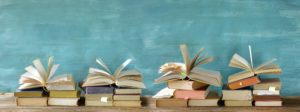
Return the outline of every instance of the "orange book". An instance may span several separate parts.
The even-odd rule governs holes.
[[[233,89],[238,89],[254,85],[261,82],[259,78],[257,77],[259,76],[254,76],[252,77],[236,81],[228,84],[229,89],[235,90]]]
[[[189,99],[205,99],[209,92],[209,86],[207,86],[198,90],[175,90],[174,94],[174,98],[178,98]]]

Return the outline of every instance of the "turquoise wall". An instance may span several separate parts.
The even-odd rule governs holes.
[[[132,58],[134,63],[129,67],[134,67],[140,70],[143,74],[147,88],[144,92],[144,95],[152,95],[165,86],[164,84],[155,85],[153,84],[154,79],[160,76],[157,72],[160,65],[166,62],[173,61],[183,62],[179,49],[179,44],[186,43],[190,48],[191,53],[195,53],[200,47],[205,47],[208,54],[215,57],[215,61],[202,67],[220,70],[226,82],[227,76],[240,70],[228,67],[228,63],[232,55],[236,52],[248,59],[248,44],[252,45],[255,66],[274,57],[278,58],[278,64],[283,68],[283,74],[280,76],[283,82],[282,95],[300,95],[299,70],[300,72],[300,0],[243,0],[0,0],[0,91],[14,91],[18,86],[18,79],[21,74],[25,72],[24,67],[31,64],[31,61],[38,57],[42,58],[45,61],[48,56],[55,56],[55,61],[61,65],[59,69],[58,74],[66,72],[72,73],[77,81],[84,79],[90,66],[98,67],[95,62],[95,58],[102,57],[109,66],[114,69],[127,58]]]

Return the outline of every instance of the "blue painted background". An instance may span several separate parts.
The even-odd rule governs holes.
[[[137,67],[143,74],[147,88],[144,92],[144,95],[152,95],[165,86],[164,84],[156,85],[152,84],[153,80],[160,76],[157,72],[160,65],[166,62],[173,61],[183,61],[178,48],[180,43],[185,43],[189,45],[191,53],[195,53],[200,47],[205,47],[208,54],[215,57],[215,61],[202,67],[221,71],[224,77],[223,81],[227,81],[227,76],[240,70],[228,67],[228,63],[232,55],[236,52],[248,59],[248,45],[252,44],[255,66],[274,57],[278,57],[278,62],[283,70],[283,74],[280,76],[283,82],[282,95],[300,95],[300,85],[299,81],[300,63],[300,4],[299,0],[275,0],[271,1],[267,0],[167,0],[0,0],[0,91],[14,91],[18,85],[18,79],[21,74],[25,72],[23,68],[30,64],[35,58],[40,57],[45,61],[48,56],[55,56],[55,62],[61,64],[58,74],[66,72],[72,73],[77,81],[84,79],[90,66],[98,67],[95,62],[95,57],[102,57],[109,66],[114,69],[127,58],[133,58],[133,64],[129,67]]]

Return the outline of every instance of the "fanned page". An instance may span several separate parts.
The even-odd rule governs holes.
[[[216,86],[222,86],[222,77],[220,73],[221,72],[206,69],[197,67],[195,67],[191,72],[191,73],[188,77],[192,80],[198,81],[201,82],[208,84],[210,84]]]
[[[145,87],[144,83],[140,81],[128,80],[120,80],[122,81],[117,81],[116,85],[119,87],[124,87],[139,88],[145,88]]]
[[[170,73],[166,73],[160,77],[155,80],[155,83],[161,83],[169,81],[176,80],[184,79],[186,77],[182,77],[182,75],[181,74],[169,72]]]
[[[282,70],[281,69],[278,65],[273,63],[273,62],[277,60],[275,58],[262,64],[255,68],[255,74],[281,74]]]
[[[33,64],[38,71],[39,73],[43,78],[43,80],[47,80],[47,76],[48,78],[47,73],[47,72],[41,62],[40,59],[37,59],[33,61]]]
[[[197,66],[196,62],[199,62],[197,61],[201,59],[201,57],[199,58],[199,57],[201,53],[204,49],[205,48],[201,48],[194,57],[189,66],[192,67],[189,69],[193,69],[192,68]]]
[[[191,64],[188,51],[187,46],[188,45],[182,44],[184,45],[180,45],[180,49],[183,57],[186,68],[186,74],[189,74],[189,71],[191,70],[190,66],[191,68],[190,64],[191,66],[190,62]]]
[[[247,71],[245,70],[240,72],[239,72],[229,76],[228,79],[228,83],[231,83],[239,80],[248,78],[256,75],[251,71]]]
[[[62,74],[64,75],[59,75],[54,77],[50,79],[47,83],[51,83],[66,82],[73,82],[73,78],[71,74]]]
[[[42,76],[41,76],[37,70],[37,68],[36,70],[33,66],[29,66],[24,69],[30,74],[26,74],[29,76],[37,80],[42,84],[45,84],[46,83]]]
[[[114,75],[117,79],[118,78],[121,72],[131,61],[131,59],[128,59],[124,62],[115,70]]]
[[[244,58],[237,54],[234,54],[231,60],[230,59],[230,63],[229,66],[232,67],[243,69],[249,71],[253,70],[252,69],[251,65],[249,64],[247,60],[244,59]]]

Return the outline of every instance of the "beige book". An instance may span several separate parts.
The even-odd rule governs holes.
[[[113,94],[85,94],[85,99],[88,100],[94,100],[99,101],[102,99],[100,98],[105,99],[111,101],[113,100]]]
[[[236,100],[237,101],[233,100],[225,100],[225,106],[252,106],[252,100],[238,100],[240,101]]]
[[[141,94],[142,93],[142,89],[138,89],[126,88],[116,88],[115,90],[115,94]]]
[[[79,98],[48,98],[48,105],[57,106],[78,106],[78,102]]]
[[[282,101],[255,101],[255,106],[282,106]]]
[[[107,101],[93,100],[85,100],[85,106],[113,106],[113,101]]]
[[[271,60],[264,63],[256,67],[253,67],[253,62],[252,55],[251,46],[249,46],[250,60],[251,63],[250,63],[245,59],[239,55],[235,53],[230,61],[230,62],[229,66],[231,67],[243,69],[244,71],[236,73],[228,77],[228,83],[230,83],[243,79],[255,76],[255,75],[268,74],[280,74],[282,71],[280,67],[276,64],[272,63],[277,60],[275,59],[271,59]]]
[[[17,98],[16,101],[17,105],[20,106],[47,106],[47,102],[48,98],[46,97],[41,97],[39,98]]]
[[[142,77],[140,72],[136,70],[128,70],[124,71],[125,67],[131,62],[131,59],[128,59],[124,62],[112,73],[110,69],[108,67],[102,60],[103,59],[98,58],[96,61],[103,69],[94,68],[90,68],[89,71],[89,73],[82,86],[84,87],[89,86],[101,86],[115,84],[119,87],[123,87],[140,88],[145,88],[145,86],[142,80]]]
[[[74,81],[70,81],[68,82],[64,82],[60,83],[50,84],[46,85],[47,90],[76,90],[76,83]]]
[[[171,98],[160,98],[162,99],[158,98],[160,99],[156,99],[155,104],[156,102],[156,107],[187,107],[188,103],[188,100],[187,99],[183,99],[179,98],[181,99]]]
[[[211,70],[209,70],[197,67],[197,66],[205,64],[210,62],[214,59],[211,57],[207,57],[204,55],[200,56],[204,49],[202,48],[199,50],[192,60],[190,60],[190,59],[187,47],[184,43],[183,45],[180,45],[180,48],[184,62],[185,63],[178,63],[170,62],[172,63],[167,63],[161,66],[159,72],[163,74],[163,75],[155,80],[155,83],[159,83],[171,81],[176,80],[180,80],[188,78],[191,80],[197,81],[200,82],[207,84],[217,86],[221,86],[222,84],[221,78],[222,79],[220,72]]]
[[[119,107],[142,107],[141,102],[142,101],[114,101],[113,104],[114,106]]]
[[[140,95],[114,95],[113,98],[114,101],[121,101],[119,100],[123,101],[121,100],[126,101],[139,100],[140,100]]]
[[[207,86],[207,84],[195,81],[181,80],[178,80],[174,81],[168,81],[167,84],[170,89],[174,89],[189,90],[196,90],[203,87]]]
[[[218,103],[220,99],[220,97],[217,92],[210,92],[206,98],[207,99],[200,100],[192,99],[188,100],[188,106],[218,106]]]
[[[280,95],[280,91],[278,90],[253,90],[253,95]]]
[[[281,83],[279,79],[280,78],[268,78],[266,79],[261,79],[261,83],[254,85],[254,90],[269,90],[273,91],[276,90],[280,90],[281,88]]]
[[[222,90],[222,94],[223,94],[222,100],[252,100],[253,96],[252,98],[252,91],[250,90]]]

